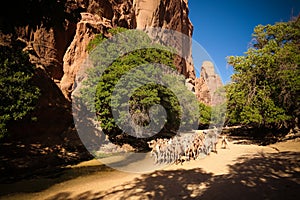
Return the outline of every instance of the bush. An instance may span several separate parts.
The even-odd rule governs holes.
[[[0,138],[5,136],[8,133],[7,126],[8,123],[14,121],[19,120],[25,117],[28,113],[34,109],[39,96],[39,90],[37,87],[33,86],[31,80],[34,74],[34,65],[29,62],[29,57],[27,53],[22,51],[21,45],[16,44],[12,47],[4,46],[0,46],[0,103],[1,101],[0,110]]]

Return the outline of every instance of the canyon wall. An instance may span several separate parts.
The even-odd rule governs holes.
[[[187,37],[178,37],[174,39],[175,46],[182,50],[181,56],[176,56],[175,63],[178,71],[191,81],[189,82],[194,85],[195,75],[191,53],[191,39],[193,30],[193,26],[188,17],[189,10],[187,0],[72,0],[61,0],[57,1],[39,0],[25,1],[18,0],[8,2],[7,9],[0,14],[0,18],[1,34],[12,34],[14,38],[24,43],[30,55],[30,60],[38,67],[35,78],[35,82],[41,90],[42,95],[37,109],[34,114],[39,119],[35,122],[27,121],[22,124],[19,133],[27,127],[29,132],[39,134],[42,132],[51,134],[63,132],[72,121],[70,96],[74,88],[73,84],[80,66],[87,56],[86,45],[93,39],[96,34],[100,33],[107,35],[107,30],[113,27],[124,27],[130,29],[145,29],[153,27],[159,27],[165,29],[170,29],[181,33]],[[13,131],[18,132],[17,128]]]
[[[77,24],[76,32],[72,42],[65,53],[63,61],[63,76],[60,83],[60,87],[64,95],[69,99],[72,91],[76,73],[80,70],[80,65],[87,56],[86,47],[89,42],[93,38],[95,34],[100,33],[107,34],[107,29],[118,26],[132,29],[133,28],[145,30],[158,27],[164,29],[169,29],[183,34],[184,35],[173,38],[171,42],[177,49],[181,49],[180,56],[176,56],[175,63],[177,70],[187,78],[195,78],[194,68],[192,63],[191,48],[191,40],[193,27],[188,17],[188,5],[186,0],[158,0],[146,1],[142,0],[126,1],[105,1],[92,1],[87,7],[86,13],[81,13],[81,19]],[[161,38],[161,36],[156,36],[160,42],[169,39],[167,38]],[[101,9],[105,11],[110,10],[109,14],[105,14],[104,12],[95,12]],[[102,9],[103,5],[106,5],[106,9]]]

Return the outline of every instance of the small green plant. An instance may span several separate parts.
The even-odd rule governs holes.
[[[95,35],[94,39],[93,39],[88,43],[87,48],[86,48],[89,53],[98,45],[105,39],[103,35],[104,34],[99,34]]]

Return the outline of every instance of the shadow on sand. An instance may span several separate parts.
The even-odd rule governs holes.
[[[40,192],[49,188],[54,185],[83,176],[92,175],[96,173],[113,171],[115,170],[103,164],[100,163],[94,166],[85,166],[73,168],[55,168],[50,171],[43,171],[40,173],[36,173],[29,178],[23,179],[16,182],[6,182],[0,183],[0,198],[5,195],[17,193],[31,193]],[[99,161],[94,161],[97,162]]]
[[[78,195],[67,192],[58,193],[47,199],[50,200],[68,200],[85,199],[89,200],[94,199],[147,199],[231,199],[286,199],[300,199],[300,153],[290,152],[279,152],[281,153],[256,154],[253,158],[245,157],[241,157],[237,159],[235,164],[229,166],[229,173],[224,175],[215,175],[205,172],[200,168],[188,170],[181,169],[170,171],[157,171],[143,176],[132,181],[118,186],[104,192],[87,191]]]

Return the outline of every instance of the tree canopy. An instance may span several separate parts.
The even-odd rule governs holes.
[[[273,25],[259,25],[255,27],[251,46],[244,56],[232,56],[228,57],[228,63],[233,66],[235,72],[232,76],[232,83],[226,86],[228,102],[227,106],[228,110],[227,120],[232,124],[250,124],[258,127],[273,128],[291,128],[296,126],[300,111],[299,109],[300,81],[300,70],[299,66],[300,60],[300,19],[287,22],[276,23]]]
[[[148,35],[142,31],[132,30],[128,32],[123,28],[116,28],[109,30],[110,34],[117,36],[108,39],[99,34],[92,40],[88,46],[90,53],[89,57],[95,65],[88,73],[88,77],[84,82],[84,89],[80,93],[82,100],[86,102],[90,110],[96,113],[98,120],[104,133],[108,135],[113,143],[119,134],[127,138],[131,131],[139,138],[139,133],[139,128],[146,128],[149,124],[154,123],[154,127],[163,125],[162,130],[157,132],[163,136],[175,134],[182,124],[187,129],[198,123],[198,105],[195,96],[192,92],[188,91],[185,85],[185,78],[177,72],[174,63],[174,50],[156,43],[152,42]],[[124,54],[111,60],[116,52],[125,52]],[[124,32],[124,34],[118,37],[117,34]],[[124,125],[120,129],[120,124]]]
[[[28,54],[22,51],[21,45],[16,44],[11,47],[5,46],[0,46],[0,110],[0,138],[4,136],[8,133],[7,126],[9,122],[22,119],[24,117],[31,111],[35,108],[36,103],[39,96],[39,89],[33,85],[31,80],[34,73],[35,66],[30,63]]]

